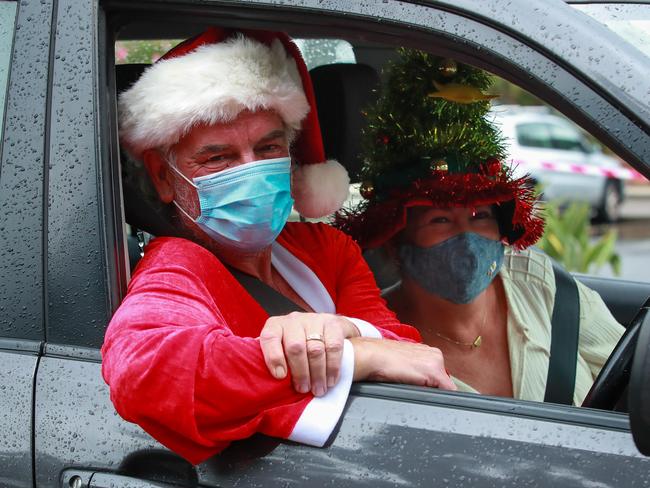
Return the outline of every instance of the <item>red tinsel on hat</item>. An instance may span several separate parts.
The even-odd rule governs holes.
[[[343,209],[335,215],[335,225],[345,232],[353,236],[362,248],[372,248],[380,246],[402,230],[406,224],[407,211],[410,207],[423,206],[444,208],[455,207],[475,207],[487,205],[497,205],[497,217],[506,220],[507,228],[503,233],[504,240],[517,249],[523,249],[535,243],[542,236],[544,229],[544,220],[534,211],[537,199],[529,178],[525,177],[513,179],[510,171],[503,168],[496,173],[488,167],[480,173],[453,173],[437,170],[432,171],[429,178],[416,180],[408,188],[401,190],[392,190],[390,196],[382,201],[366,202],[355,209]],[[513,208],[506,208],[504,204],[510,204]]]

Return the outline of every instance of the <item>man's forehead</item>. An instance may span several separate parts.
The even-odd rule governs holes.
[[[261,141],[280,138],[286,139],[288,135],[285,126],[279,116],[272,112],[256,112],[242,115],[227,123],[218,123],[214,124],[200,123],[193,126],[174,146],[178,149],[189,149],[191,146],[193,151],[198,148],[209,147],[214,150],[217,146],[227,146],[256,143]]]

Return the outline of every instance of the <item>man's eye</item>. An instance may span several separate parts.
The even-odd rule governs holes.
[[[263,152],[267,152],[276,151],[280,149],[280,146],[277,144],[269,144],[262,146],[258,149]]]
[[[226,156],[221,154],[217,155],[214,155],[209,157],[206,161],[207,162],[221,162],[226,160]]]

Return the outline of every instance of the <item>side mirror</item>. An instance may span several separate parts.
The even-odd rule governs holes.
[[[636,446],[643,455],[650,456],[650,313],[645,316],[639,332],[632,367],[629,385],[629,414],[632,433]]]

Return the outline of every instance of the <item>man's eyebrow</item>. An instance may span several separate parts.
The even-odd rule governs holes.
[[[281,129],[277,129],[270,132],[261,138],[258,142],[258,143],[267,142],[267,141],[279,138],[285,138],[287,133],[283,130]]]

